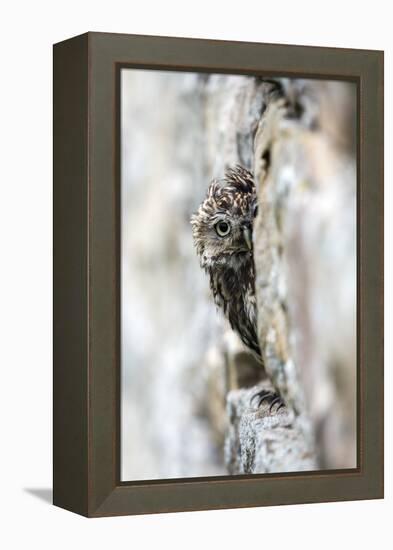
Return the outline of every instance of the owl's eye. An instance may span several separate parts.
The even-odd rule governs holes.
[[[253,217],[255,218],[258,214],[258,204],[256,204],[253,209]]]
[[[220,236],[223,237],[227,236],[230,232],[230,224],[227,222],[223,221],[219,221],[215,226],[216,233]]]

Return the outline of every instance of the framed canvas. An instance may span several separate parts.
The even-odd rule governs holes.
[[[88,33],[54,45],[54,504],[89,517],[364,499],[383,498],[383,52],[373,51],[96,33]]]

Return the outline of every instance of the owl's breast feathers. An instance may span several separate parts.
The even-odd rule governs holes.
[[[253,260],[251,256],[248,259],[243,261],[234,267],[224,266],[220,269],[215,269],[209,268],[210,284],[215,303],[221,308],[228,319],[233,330],[237,332],[244,344],[260,357],[262,356],[257,337],[257,315],[255,289],[255,274]]]

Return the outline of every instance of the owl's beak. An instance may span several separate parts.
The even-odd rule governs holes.
[[[252,243],[252,236],[250,228],[246,227],[242,227],[244,228],[242,229],[244,238],[245,241],[249,250],[251,251],[252,249],[253,244]]]

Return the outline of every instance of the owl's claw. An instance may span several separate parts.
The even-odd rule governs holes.
[[[263,402],[264,400],[272,398],[273,392],[266,390],[261,390],[252,396],[251,401],[251,405],[253,404],[254,400],[258,399],[257,406],[259,408]]]
[[[271,413],[275,405],[278,405],[276,409],[276,413],[283,407],[285,407],[285,404],[281,397],[275,392],[266,390],[262,390],[253,395],[251,399],[251,406],[256,398],[258,399],[257,404],[258,409],[266,399],[269,401],[269,413]]]
[[[269,412],[271,412],[274,406],[274,405],[279,404],[279,407],[283,406],[284,404],[281,398],[282,397],[276,396],[271,402],[269,408]],[[277,407],[276,412],[280,409],[278,408]]]

